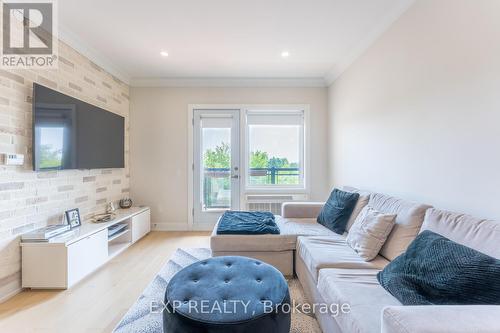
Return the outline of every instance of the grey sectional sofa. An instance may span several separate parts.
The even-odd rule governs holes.
[[[288,203],[283,205],[282,216],[276,218],[283,234],[256,236],[221,236],[214,233],[211,238],[213,255],[240,255],[258,258],[275,266],[286,275],[296,274],[310,302],[320,304],[349,304],[351,311],[333,316],[328,313],[315,312],[323,332],[368,333],[432,333],[451,332],[458,333],[481,332],[487,333],[500,332],[500,306],[404,306],[381,286],[376,279],[377,273],[404,251],[417,235],[424,230],[430,230],[496,258],[500,258],[500,223],[435,209],[428,205],[414,203],[378,193],[362,193],[348,224],[349,229],[358,213],[367,204],[381,212],[397,214],[396,224],[380,253],[373,261],[365,262],[347,244],[345,240],[347,233],[339,236],[315,222],[323,203]]]

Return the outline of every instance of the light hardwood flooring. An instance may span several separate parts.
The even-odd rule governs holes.
[[[61,291],[24,291],[0,305],[0,333],[18,333],[27,332],[48,333],[111,332],[117,323],[178,247],[209,247],[209,232],[152,232],[70,289]]]

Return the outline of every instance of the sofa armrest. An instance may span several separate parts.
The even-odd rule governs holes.
[[[324,202],[284,202],[282,205],[282,216],[285,218],[316,218],[319,214],[324,205]]]
[[[382,333],[471,333],[475,332],[488,333],[500,332],[500,306],[496,305],[462,305],[458,306],[446,305],[441,306],[392,306],[384,308],[382,312]]]

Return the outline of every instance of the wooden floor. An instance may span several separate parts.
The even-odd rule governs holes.
[[[4,303],[0,304],[0,333],[17,333],[26,332],[49,333],[110,332],[176,249],[180,247],[209,247],[209,233],[201,232],[152,232],[106,264],[97,271],[70,289],[62,291],[24,291]]]

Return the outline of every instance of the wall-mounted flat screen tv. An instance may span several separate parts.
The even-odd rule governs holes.
[[[124,117],[118,115],[41,85],[34,83],[33,90],[33,167],[35,171],[74,169],[124,168],[124,131],[125,121]]]

